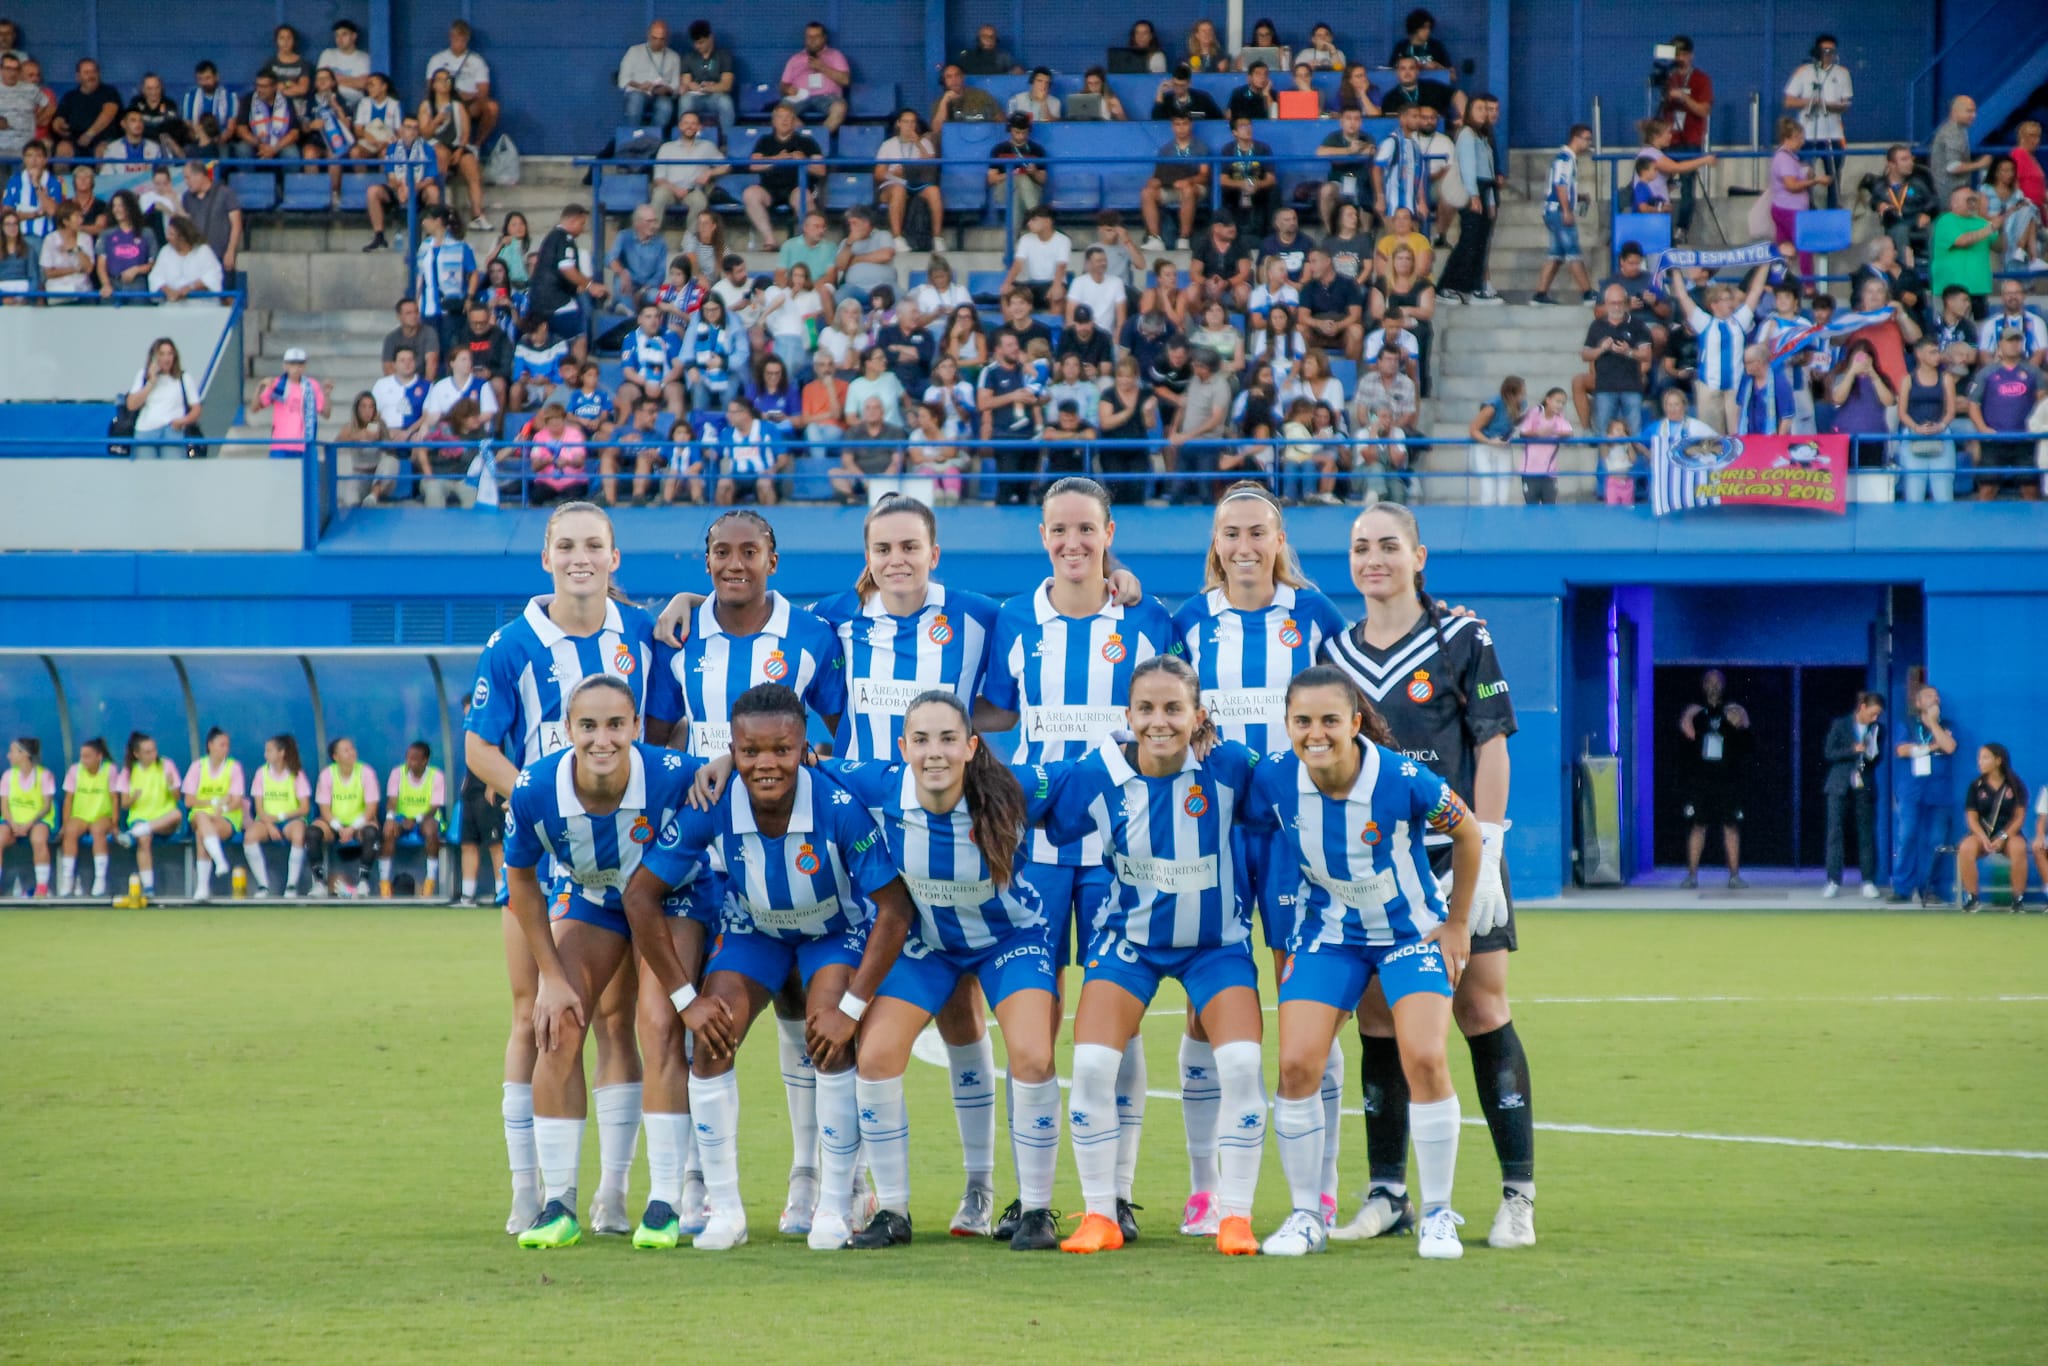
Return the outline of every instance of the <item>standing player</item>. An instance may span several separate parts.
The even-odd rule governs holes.
[[[1280,504],[1258,484],[1244,480],[1228,488],[1216,507],[1202,593],[1184,603],[1173,619],[1173,650],[1197,670],[1204,709],[1219,736],[1264,754],[1282,746],[1286,733],[1284,699],[1288,681],[1318,658],[1325,642],[1345,628],[1335,606],[1306,578],[1287,538]],[[1198,1017],[1190,1010],[1179,1057],[1183,1111],[1191,1169],[1191,1193],[1184,1207],[1181,1230],[1190,1237],[1216,1235],[1216,1127],[1220,1100],[1213,1049],[1202,1035]],[[1261,895],[1265,941],[1280,968],[1291,926],[1281,907],[1282,896],[1292,901],[1292,886],[1265,889],[1258,874],[1264,852],[1261,839],[1242,851]],[[1338,1119],[1343,1079],[1344,1055],[1333,1039],[1323,1086],[1328,1107],[1326,1183],[1334,1216]]]
[[[681,811],[700,761],[637,742],[641,727],[632,687],[610,674],[593,674],[574,686],[564,711],[570,749],[543,756],[520,775],[512,795],[507,850],[509,909],[538,965],[534,1135],[546,1202],[532,1226],[518,1235],[521,1248],[563,1248],[580,1242],[575,1193],[587,1107],[582,1058],[590,1004],[630,962],[632,938],[624,912],[624,889],[655,838]],[[677,1013],[665,1001],[650,1016],[655,1032],[641,1039],[654,1075],[648,1082],[650,1203],[634,1245],[672,1248],[678,1243],[682,1136],[688,1124],[682,1039]],[[724,1010],[707,997],[681,1018],[702,1032],[707,1050],[726,1046]],[[690,908],[689,892],[665,907],[652,933],[668,941]],[[545,855],[559,874],[549,909],[538,871]],[[704,923],[691,924],[681,951],[692,957],[701,951]],[[711,901],[698,899],[696,913],[708,918]]]
[[[1219,1140],[1220,1204],[1217,1251],[1247,1256],[1259,1250],[1249,1221],[1267,1124],[1256,965],[1248,948],[1250,880],[1232,832],[1259,757],[1235,742],[1222,742],[1198,761],[1189,746],[1207,726],[1195,673],[1183,661],[1163,655],[1140,664],[1131,673],[1128,723],[1133,742],[1102,746],[1077,762],[1027,770],[1035,786],[1030,804],[1045,833],[1065,845],[1091,834],[1108,849],[1116,873],[1111,895],[1096,913],[1075,1020],[1070,1134],[1087,1213],[1061,1250],[1085,1255],[1123,1247],[1117,1147],[1121,1125],[1111,1121],[1122,1054],[1165,976],[1180,981],[1213,1043],[1226,1135]]]
[[[64,797],[57,896],[84,895],[84,886],[75,879],[80,839],[89,837],[94,845],[92,898],[106,898],[110,839],[119,822],[118,772],[112,767],[106,740],[95,738],[80,745],[78,762],[68,770],[63,785]]]
[[[1115,525],[1107,492],[1090,478],[1066,477],[1050,485],[1042,500],[1040,532],[1053,572],[1035,591],[1010,598],[999,615],[978,719],[983,731],[1020,727],[1015,763],[1034,765],[1079,759],[1125,725],[1132,671],[1139,663],[1170,648],[1171,623],[1162,606],[1149,598],[1127,608],[1117,601],[1108,578]],[[1062,968],[1087,943],[1096,909],[1111,895],[1111,881],[1100,839],[1092,834],[1061,845],[1037,830],[1031,836],[1025,877],[1038,891],[1047,917],[1060,929]],[[1116,1166],[1116,1213],[1125,1242],[1139,1235],[1131,1201],[1147,1084],[1142,1041],[1134,1032],[1126,1040],[1114,1096],[1121,1124]],[[1014,1238],[1023,1207],[1014,1201],[992,1230],[997,1239]]]
[[[198,864],[195,900],[210,900],[212,878],[227,877],[229,870],[224,845],[240,837],[246,812],[246,786],[241,765],[230,755],[231,743],[228,733],[217,726],[207,731],[203,753],[184,774],[183,791],[195,839],[200,843],[205,857]]]
[[[419,896],[430,900],[434,898],[446,803],[446,786],[443,771],[430,763],[431,749],[424,740],[416,740],[408,746],[403,766],[389,771],[386,787],[386,809],[379,866],[380,897],[391,899],[395,848],[399,839],[415,831],[420,835],[426,862]]]
[[[810,1248],[840,1249],[851,1235],[848,1217],[861,1124],[853,1052],[855,1029],[896,959],[916,915],[881,835],[855,798],[831,776],[803,766],[807,717],[801,699],[785,685],[765,684],[748,690],[730,706],[731,750],[736,775],[711,812],[684,811],[645,860],[627,890],[626,912],[660,986],[681,1009],[694,997],[685,966],[651,930],[659,901],[705,853],[728,887],[717,945],[706,967],[703,994],[728,1009],[735,1042],[794,973],[804,990],[806,1045],[816,1065],[820,1155],[819,1195],[807,1227]],[[693,1059],[689,1094],[710,1203],[710,1220],[693,1245],[701,1250],[727,1250],[748,1241],[736,1152],[739,1099],[732,1052],[702,1047]]]
[[[160,754],[155,740],[146,733],[135,731],[127,739],[115,789],[123,802],[125,827],[115,838],[124,848],[133,846],[143,895],[154,896],[153,845],[157,839],[173,836],[185,823],[179,801],[180,779],[174,763]]]
[[[674,725],[688,721],[682,748],[707,760],[729,753],[732,708],[746,691],[764,682],[785,685],[832,726],[846,707],[839,651],[829,627],[767,586],[779,563],[773,527],[759,513],[742,509],[721,514],[707,530],[705,560],[714,593],[695,607],[688,637],[679,650],[659,645],[648,700],[650,737],[658,743],[675,743]],[[816,1116],[816,1071],[804,1043],[806,1025],[800,983],[777,984],[776,1023],[793,1147],[788,1200],[778,1225],[785,1234],[807,1233],[818,1198],[818,1122]]]
[[[639,706],[653,662],[652,618],[622,597],[612,581],[621,561],[609,517],[593,503],[571,502],[556,506],[546,525],[541,563],[553,581],[553,594],[533,598],[518,619],[494,634],[482,654],[465,727],[465,767],[500,798],[509,800],[522,766],[566,746],[566,697],[581,679],[602,672],[624,680]],[[597,1074],[592,1094],[598,1117],[603,1178],[590,1209],[593,1232],[629,1234],[624,1176],[631,1163],[642,1111],[641,1070],[633,1039],[634,977],[622,970],[598,996],[593,1024],[597,1040]],[[516,1235],[531,1226],[541,1209],[537,1185],[531,1085],[535,1056],[533,1013],[538,968],[510,911],[501,920],[514,1009],[505,1057],[502,1113],[514,1195],[505,1231]]]
[[[1453,991],[1470,957],[1468,914],[1481,858],[1481,835],[1446,780],[1388,748],[1394,737],[1341,670],[1322,664],[1297,675],[1286,692],[1291,750],[1260,765],[1243,819],[1275,836],[1274,858],[1300,887],[1299,917],[1279,990],[1280,1078],[1273,1122],[1294,1211],[1261,1249],[1269,1255],[1303,1256],[1326,1247],[1323,1108],[1317,1080],[1345,1015],[1356,1006],[1370,981],[1379,981],[1395,1025],[1422,1195],[1421,1256],[1446,1260],[1463,1256],[1451,1201],[1461,1114],[1444,1055]],[[1449,909],[1429,868],[1426,831],[1452,839],[1453,875]]]
[[[254,777],[251,788],[252,817],[246,833],[244,851],[256,884],[255,895],[269,897],[269,874],[265,843],[281,843],[289,845],[288,867],[283,896],[295,899],[306,858],[307,819],[312,810],[312,787],[304,774],[295,737],[283,732],[265,742],[265,765]]]
[[[1360,514],[1353,526],[1349,567],[1366,603],[1365,618],[1330,643],[1325,653],[1383,714],[1400,753],[1438,772],[1477,817],[1483,855],[1471,899],[1471,960],[1456,989],[1452,1012],[1472,1055],[1477,1090],[1502,1169],[1503,1197],[1487,1241],[1497,1249],[1533,1245],[1533,1115],[1528,1063],[1507,1000],[1507,955],[1518,943],[1500,864],[1509,784],[1507,739],[1517,729],[1511,700],[1488,633],[1475,617],[1447,617],[1422,586],[1427,556],[1412,513],[1401,504],[1381,503]],[[1376,981],[1359,1004],[1370,1189],[1358,1215],[1334,1235],[1347,1240],[1400,1232],[1414,1226],[1415,1212],[1406,1195],[1409,1089],[1382,983]],[[1431,865],[1441,877],[1451,866],[1449,836],[1430,836]]]
[[[39,764],[40,741],[33,737],[19,737],[10,743],[8,753],[9,766],[0,779],[0,798],[4,798],[4,810],[0,810],[0,853],[18,840],[30,844],[35,897],[51,896],[50,837],[55,827],[55,781],[50,772]]]

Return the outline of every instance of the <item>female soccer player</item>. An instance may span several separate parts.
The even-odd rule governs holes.
[[[575,1192],[587,1106],[581,1054],[592,1003],[630,962],[633,936],[624,912],[624,889],[652,843],[682,810],[700,761],[637,741],[642,725],[631,686],[610,674],[592,674],[573,687],[563,715],[570,747],[543,756],[522,773],[512,794],[506,853],[509,909],[538,965],[534,1136],[544,1183],[545,1204],[533,1224],[518,1235],[521,1248],[565,1248],[581,1241]],[[729,1047],[726,1015],[707,997],[679,1013],[665,1001],[646,1015],[642,1043],[648,1062],[650,1202],[633,1242],[637,1248],[672,1248],[679,1242],[683,1135],[689,1125],[682,1029],[695,1027],[707,1048]],[[709,879],[691,879],[681,895],[661,905],[652,932],[694,967],[715,900],[695,895]],[[540,884],[545,856],[557,872],[551,895]]]
[[[210,899],[212,877],[229,875],[224,845],[240,836],[246,814],[246,785],[242,768],[231,756],[231,741],[227,731],[213,726],[205,736],[204,753],[184,774],[183,793],[195,836],[207,857],[198,864],[195,898],[201,902]]]
[[[97,738],[81,743],[78,760],[67,773],[63,784],[64,798],[60,836],[61,848],[57,896],[84,895],[84,888],[75,877],[80,839],[90,836],[93,846],[94,887],[90,895],[95,899],[107,897],[110,840],[120,822],[119,799],[115,789],[118,772],[112,766],[106,740]]]
[[[135,849],[138,876],[145,896],[154,896],[153,845],[156,839],[174,835],[185,823],[179,802],[180,778],[174,763],[160,754],[154,738],[137,730],[128,737],[115,788],[123,803],[125,827],[116,837],[118,844]]]
[[[0,777],[0,798],[4,798],[4,809],[0,815],[0,854],[19,839],[31,845],[35,897],[51,896],[50,836],[55,826],[55,784],[53,776],[39,763],[40,741],[33,737],[19,737],[10,743],[8,751],[9,768]]]
[[[1375,979],[1390,1006],[1407,1083],[1423,1211],[1419,1253],[1428,1259],[1462,1256],[1451,1200],[1460,1117],[1443,1050],[1454,988],[1470,956],[1468,913],[1481,855],[1479,832],[1448,782],[1390,749],[1391,733],[1341,670],[1322,664],[1298,674],[1285,693],[1292,751],[1260,765],[1244,815],[1246,826],[1275,836],[1273,856],[1301,888],[1296,926],[1279,992],[1281,1074],[1273,1122],[1294,1211],[1262,1247],[1266,1254],[1296,1256],[1322,1251],[1326,1244],[1325,1113],[1318,1082],[1343,1019]],[[1452,839],[1454,876],[1448,912],[1429,867],[1425,830]]]
[[[573,502],[556,506],[546,523],[541,564],[552,580],[553,594],[533,597],[519,619],[495,633],[484,649],[465,724],[465,766],[502,798],[510,799],[521,768],[566,745],[566,700],[583,677],[604,673],[624,680],[640,706],[653,662],[652,619],[613,585],[620,559],[609,516],[593,503]],[[598,997],[593,1023],[598,1061],[593,1097],[599,1123],[602,1180],[592,1203],[590,1223],[594,1233],[630,1233],[624,1190],[642,1114],[641,1069],[633,1039],[634,979],[622,970]],[[531,1081],[535,1056],[532,1010],[538,969],[509,910],[501,923],[513,1001],[513,1021],[506,1048],[502,1113],[514,1194],[505,1230],[515,1235],[527,1229],[540,1212],[533,1133]]]
[[[1171,648],[1171,621],[1161,605],[1149,598],[1127,607],[1117,601],[1108,577],[1115,526],[1108,493],[1091,478],[1069,477],[1053,482],[1042,499],[1040,532],[1053,572],[1036,590],[1009,599],[998,616],[978,721],[984,731],[1021,728],[1014,762],[1031,765],[1079,759],[1125,725],[1132,672],[1139,663]],[[1087,941],[1096,909],[1111,893],[1100,840],[1093,833],[1061,846],[1040,830],[1032,834],[1024,877],[1038,890],[1046,914],[1059,930],[1062,967]],[[1125,1242],[1139,1234],[1131,1201],[1148,1079],[1141,1042],[1134,1031],[1126,1040],[1115,1087],[1121,1126],[1116,1165],[1116,1211]],[[1015,1236],[1021,1203],[1006,1211],[993,1228],[998,1240]]]
[[[269,897],[269,873],[265,843],[281,843],[289,846],[287,875],[283,893],[286,898],[296,898],[306,855],[307,820],[312,811],[312,788],[303,770],[295,736],[283,732],[265,741],[265,766],[256,774],[251,787],[252,817],[246,832],[244,851],[255,880],[255,896]]]
[[[1048,1250],[1059,1243],[1050,1207],[1057,1156],[1060,1100],[1052,1053],[1057,1027],[1055,934],[1032,887],[1021,878],[1026,803],[1016,779],[982,743],[960,694],[941,687],[918,695],[904,708],[900,763],[829,763],[826,770],[874,813],[918,912],[918,924],[862,1023],[857,1087],[865,1158],[874,1171],[880,1210],[848,1243],[849,1248],[880,1248],[910,1241],[908,1124],[902,1080],[915,1038],[966,979],[979,979],[1002,1025],[1012,1082],[1011,1133],[1023,1208],[1012,1250]],[[963,1230],[956,1215],[953,1234],[987,1233],[992,1155],[980,1178],[979,1227]],[[993,1110],[993,1058],[982,1069],[986,1113]]]
[[[425,741],[417,740],[408,745],[404,765],[388,772],[386,788],[386,808],[379,865],[380,897],[391,898],[395,845],[406,833],[419,832],[425,858],[425,872],[418,894],[424,899],[434,899],[447,800],[445,779],[441,770],[430,763],[431,749]]]
[[[768,682],[787,686],[833,726],[846,706],[838,643],[825,623],[767,586],[779,563],[773,527],[756,511],[741,509],[720,515],[706,533],[705,564],[713,585],[713,596],[699,601],[691,614],[689,635],[679,650],[659,645],[648,700],[650,739],[674,744],[674,726],[687,720],[683,749],[695,756],[710,759],[729,752],[732,707],[751,687]],[[805,1047],[805,1012],[795,983],[776,998],[776,1023],[793,1147],[788,1200],[778,1227],[787,1234],[808,1233],[810,1212],[817,1204],[818,1136],[815,1069]]]
[[[848,1213],[861,1128],[852,1050],[856,1027],[895,961],[916,914],[881,835],[852,795],[829,775],[804,767],[806,711],[795,691],[776,683],[748,689],[730,708],[732,752],[738,782],[728,784],[711,812],[682,811],[627,888],[626,912],[653,973],[679,1009],[692,1003],[685,967],[658,937],[644,933],[665,890],[688,880],[687,864],[705,854],[727,885],[719,939],[706,969],[703,993],[729,1010],[734,1044],[795,972],[805,992],[806,1043],[816,1067],[821,1192],[808,1224],[808,1246],[821,1250],[841,1248],[851,1234]],[[736,1146],[739,1103],[732,1051],[713,1047],[697,1049],[688,1090],[711,1207],[708,1225],[693,1244],[701,1250],[727,1250],[747,1241],[748,1227],[740,1192]]]
[[[1137,665],[1131,676],[1127,716],[1133,742],[1100,747],[1078,761],[1033,768],[1032,814],[1048,836],[1069,846],[1091,835],[1108,849],[1116,874],[1109,897],[1096,913],[1075,1020],[1070,1131],[1087,1214],[1061,1249],[1081,1254],[1119,1249],[1126,1241],[1120,1226],[1116,1108],[1122,1053],[1138,1030],[1162,977],[1180,980],[1213,1043],[1227,1138],[1220,1140],[1219,1252],[1245,1256],[1259,1250],[1249,1222],[1266,1127],[1257,971],[1248,946],[1250,886],[1232,829],[1259,757],[1236,742],[1222,742],[1197,761],[1189,746],[1207,724],[1194,671],[1178,658],[1163,655]]]
[[[369,863],[376,855],[380,832],[378,821],[379,792],[375,770],[359,762],[353,739],[339,736],[328,744],[329,763],[319,776],[314,795],[317,813],[310,826],[314,868],[314,894],[366,897]],[[351,880],[343,871],[344,862],[359,864],[360,876]],[[323,854],[323,847],[332,845],[331,855]],[[335,860],[332,868],[326,867],[327,856]]]
[[[1217,734],[1262,754],[1281,747],[1286,734],[1283,701],[1288,681],[1318,658],[1325,641],[1342,633],[1345,624],[1334,605],[1306,578],[1287,539],[1280,505],[1262,486],[1246,480],[1227,488],[1215,511],[1202,592],[1182,605],[1173,620],[1173,651],[1194,666],[1202,689],[1202,704]],[[1216,1129],[1220,1099],[1213,1051],[1191,1010],[1179,1054],[1182,1104],[1191,1170],[1191,1192],[1183,1211],[1181,1231],[1190,1236],[1216,1235]],[[1265,942],[1279,963],[1293,925],[1282,911],[1282,895],[1291,903],[1293,886],[1267,891],[1257,873],[1265,852],[1260,840],[1242,851],[1253,870],[1253,886],[1259,889]],[[1328,1190],[1334,1215],[1337,1119],[1343,1080],[1343,1053],[1333,1042],[1323,1088],[1329,1114]]]
[[[1526,1247],[1534,1243],[1533,1114],[1528,1062],[1506,1000],[1507,956],[1518,944],[1500,865],[1509,780],[1507,739],[1517,729],[1507,685],[1485,628],[1475,617],[1448,617],[1422,587],[1427,556],[1412,513],[1400,504],[1380,503],[1360,514],[1353,527],[1349,566],[1366,604],[1365,618],[1326,646],[1326,660],[1342,669],[1384,718],[1400,752],[1440,773],[1477,817],[1483,854],[1471,902],[1472,957],[1453,998],[1453,1014],[1472,1054],[1476,1086],[1502,1169],[1503,1197],[1487,1240],[1495,1248]],[[1358,1216],[1333,1234],[1347,1240],[1405,1231],[1416,1221],[1405,1191],[1409,1090],[1384,993],[1374,985],[1360,1003],[1361,1081],[1365,1099],[1370,1189]],[[1430,839],[1432,866],[1441,877],[1447,870],[1449,844],[1439,834]]]

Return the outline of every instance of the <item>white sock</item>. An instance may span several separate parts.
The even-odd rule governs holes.
[[[217,874],[225,875],[227,871],[227,861],[220,837],[209,834],[204,840],[204,848]]]
[[[1535,1185],[1534,1181],[1504,1180],[1502,1184],[1504,1189],[1521,1195],[1533,1202],[1535,1195]]]
[[[75,856],[60,856],[59,865],[59,880],[57,888],[59,895],[70,896],[75,879],[77,860]]]
[[[461,887],[463,899],[475,899],[477,887],[477,879],[471,876],[461,878]]]
[[[52,866],[48,861],[32,864],[36,886],[47,887],[50,883]]]
[[[388,882],[392,880],[395,862],[395,857],[383,857],[378,860],[379,877],[381,882]]]
[[[980,1040],[968,1045],[947,1045],[952,1081],[952,1097],[963,1153],[963,1164],[970,1183],[993,1187],[995,1128],[994,1089],[995,1066],[991,1039],[985,1034]]]
[[[806,1048],[804,1020],[786,1020],[777,1015],[778,1050],[791,1130],[793,1155],[791,1167],[816,1169],[818,1165],[818,1123],[816,1107],[817,1075]]]
[[[1461,1117],[1459,1099],[1454,1095],[1442,1101],[1430,1103],[1409,1103],[1409,1117],[1422,1210],[1426,1214],[1451,1205]]]
[[[198,898],[204,898],[210,894],[213,871],[213,865],[209,861],[201,860],[197,866],[195,893]]]
[[[1325,1111],[1319,1095],[1301,1098],[1278,1098],[1274,1107],[1273,1132],[1277,1142],[1282,1170],[1288,1186],[1292,1208],[1320,1213],[1321,1182],[1324,1152],[1329,1142],[1325,1127]]]
[[[845,1215],[849,1205],[862,1133],[856,1074],[851,1068],[834,1074],[818,1073],[815,1093],[819,1152],[820,1209],[833,1208]]]
[[[1321,1082],[1320,1098],[1323,1108],[1323,1155],[1321,1167],[1321,1194],[1335,1198],[1338,1191],[1338,1169],[1341,1133],[1341,1106],[1346,1065],[1340,1041],[1333,1039]]]
[[[509,1167],[515,1179],[515,1188],[520,1175],[524,1174],[530,1182],[537,1163],[535,1144],[532,1088],[531,1084],[504,1082],[501,1108]]]
[[[96,890],[104,888],[108,875],[110,863],[110,855],[102,854],[97,854],[93,857],[94,885]]]
[[[580,1151],[585,1125],[585,1119],[536,1116],[533,1121],[534,1141],[539,1158],[546,1201],[561,1200],[573,1206],[580,1160]]]
[[[642,1117],[643,1083],[633,1082],[593,1088],[591,1093],[599,1131],[601,1173],[599,1195],[615,1191],[624,1197],[634,1156]]]
[[[689,1113],[645,1112],[642,1117],[647,1136],[647,1156],[650,1182],[648,1202],[662,1201],[675,1208],[680,1206],[684,1150],[692,1126]]]
[[[1216,1149],[1218,1110],[1221,1095],[1217,1081],[1215,1052],[1210,1043],[1183,1035],[1179,1047],[1182,1107],[1190,1167],[1190,1188],[1192,1193],[1214,1193],[1217,1185]]]
[[[872,1172],[880,1207],[907,1215],[910,1188],[908,1130],[903,1077],[877,1081],[857,1079],[856,1092],[859,1115],[859,1130],[865,1157]]]
[[[266,853],[261,843],[245,843],[245,857],[253,877],[256,890],[267,891],[269,887],[269,873]]]
[[[1218,1134],[1219,1194],[1223,1217],[1250,1217],[1262,1158],[1267,1124],[1261,1045],[1247,1039],[1214,1047],[1221,1096]]]
[[[702,1164],[709,1200],[715,1210],[742,1210],[735,1140],[740,1107],[736,1073],[731,1072],[709,1079],[692,1076],[688,1084],[697,1155]]]
[[[1011,1131],[1020,1202],[1024,1209],[1049,1209],[1052,1198],[1060,1136],[1060,1093],[1056,1076],[1037,1083],[1011,1082]]]
[[[1087,1211],[1115,1218],[1117,1191],[1117,1162],[1121,1125],[1116,1104],[1118,1074],[1122,1056],[1119,1050],[1102,1045],[1076,1044],[1073,1049],[1070,1129],[1076,1165]]]
[[[1124,1045],[1114,1091],[1120,1128],[1116,1160],[1116,1182],[1118,1197],[1131,1201],[1147,1097],[1148,1077],[1141,1036],[1135,1036]]]
[[[154,872],[152,868],[138,870],[143,890],[147,893],[153,894],[155,890]]]
[[[288,857],[288,869],[286,886],[288,890],[296,890],[299,885],[304,868],[306,852],[303,846],[291,846]]]

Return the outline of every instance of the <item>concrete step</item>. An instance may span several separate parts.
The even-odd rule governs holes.
[[[265,358],[281,358],[286,349],[297,346],[330,361],[343,358],[366,358],[377,361],[381,356],[381,337],[319,332],[285,332],[265,331],[253,355]]]
[[[264,314],[261,331],[268,333],[374,336],[380,338],[396,325],[393,311],[388,308],[356,308],[312,312],[277,310]]]

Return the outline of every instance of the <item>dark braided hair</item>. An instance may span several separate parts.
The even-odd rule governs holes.
[[[787,717],[795,720],[801,728],[808,724],[808,715],[804,704],[795,691],[785,685],[776,683],[762,683],[749,688],[733,701],[729,713],[730,722],[735,723],[749,716]]]
[[[710,524],[706,531],[705,550],[708,557],[713,536],[719,527],[729,520],[740,520],[750,522],[759,528],[766,537],[771,554],[779,553],[773,527],[763,515],[750,508],[734,508],[723,513]]]
[[[1009,885],[1026,829],[1026,800],[1017,779],[984,742],[977,746],[964,767],[964,796],[970,818],[972,839],[989,865],[992,881],[998,888]],[[954,691],[933,688],[916,696],[906,709],[905,716],[926,705],[941,705],[955,712],[969,736],[977,734],[967,707]]]

